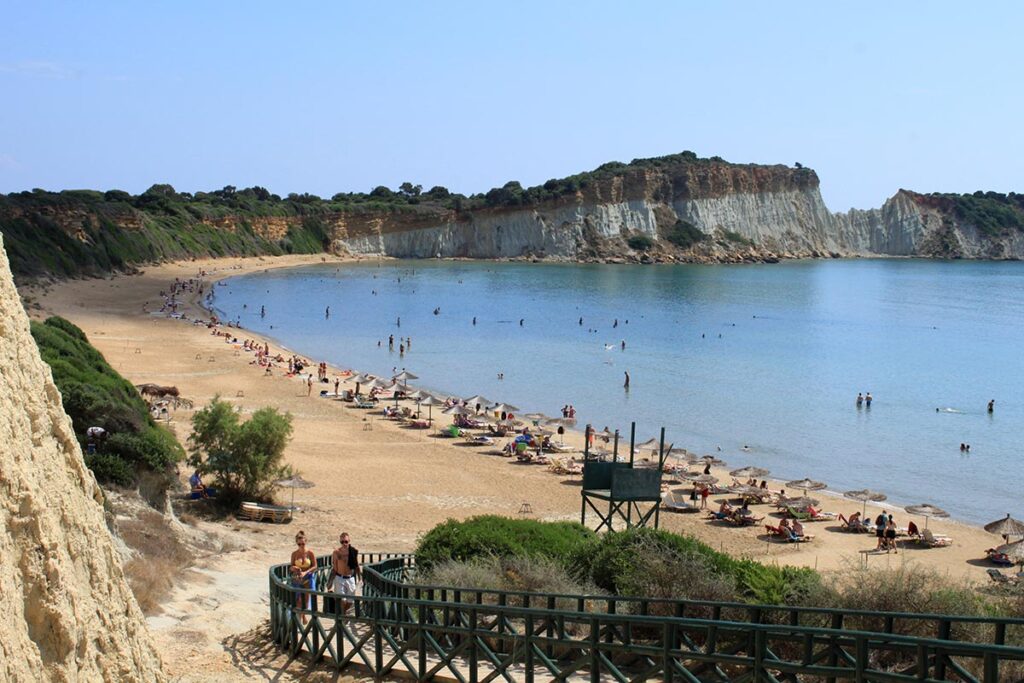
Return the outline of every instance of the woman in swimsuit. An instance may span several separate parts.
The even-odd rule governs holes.
[[[295,540],[298,547],[291,555],[290,568],[291,585],[298,588],[315,589],[315,573],[317,566],[315,554],[306,547],[306,537],[304,531],[300,530],[296,535]],[[296,594],[296,607],[301,608],[303,601],[303,594]],[[301,622],[306,623],[308,617],[303,613]],[[307,609],[311,604],[311,596],[307,596]]]

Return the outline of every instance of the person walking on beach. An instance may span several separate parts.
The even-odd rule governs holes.
[[[313,377],[311,372],[307,377],[307,398],[311,395],[313,384]]]
[[[875,519],[876,550],[881,550],[885,541],[885,535],[888,519],[884,510]]]
[[[347,532],[342,532],[339,538],[340,546],[332,552],[332,586],[333,592],[344,596],[356,595],[356,583],[361,579],[361,571],[358,561],[358,551],[351,544],[350,537]],[[351,601],[342,599],[342,612],[346,614],[352,603]]]
[[[891,551],[899,553],[896,547],[896,527],[893,516],[890,514],[887,519],[887,523],[885,529],[885,542],[887,553],[891,550]]]
[[[336,377],[335,381],[334,382],[334,392],[335,396],[337,396],[339,392],[340,378]]]
[[[708,498],[710,494],[710,490],[708,486],[703,486],[700,491],[701,501],[701,508],[706,510]]]
[[[624,387],[625,389],[629,389],[630,385],[630,376],[627,370],[624,373],[625,378],[624,383]]]

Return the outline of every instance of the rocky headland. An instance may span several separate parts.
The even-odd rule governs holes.
[[[230,187],[207,193],[179,193],[168,185],[156,185],[137,197],[118,191],[26,192],[0,196],[0,224],[17,277],[96,275],[147,263],[191,257],[321,252],[415,258],[531,259],[588,262],[739,262],[815,257],[903,256],[985,259],[1021,259],[1024,255],[1024,196],[1012,193],[922,194],[901,189],[879,209],[831,213],[821,198],[817,173],[802,166],[737,164],[684,152],[670,156],[606,164],[592,171],[526,188],[515,182],[466,198],[439,186],[426,191],[407,182],[397,192],[381,186],[368,193],[340,193],[327,200],[308,194],[279,197],[259,187],[240,190]]]

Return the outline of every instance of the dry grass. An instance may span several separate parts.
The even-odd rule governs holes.
[[[126,575],[137,601],[145,614],[149,615],[158,612],[160,603],[169,594],[176,576],[182,569],[190,565],[193,559],[193,554],[188,547],[178,541],[163,516],[152,510],[142,509],[134,519],[119,522],[120,537],[138,555],[125,566]]]

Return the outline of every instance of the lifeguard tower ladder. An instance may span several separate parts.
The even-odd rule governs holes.
[[[658,454],[658,467],[634,467],[635,425],[631,423],[629,462],[618,462],[619,433],[615,432],[613,450],[610,461],[602,461],[597,457],[592,457],[590,450],[590,429],[585,436],[583,482],[581,496],[581,524],[586,525],[588,507],[597,514],[600,522],[595,530],[599,532],[603,529],[614,530],[613,523],[616,518],[624,522],[627,528],[648,526],[653,518],[653,528],[658,528],[661,496],[661,481],[664,461],[667,456],[664,446],[664,428],[662,428]],[[640,506],[644,503],[652,504],[646,509]]]

